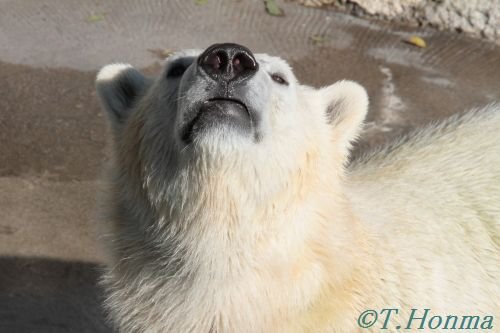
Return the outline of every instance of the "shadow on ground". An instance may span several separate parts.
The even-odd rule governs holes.
[[[50,333],[69,332],[88,333],[113,332],[106,322],[101,305],[102,290],[97,284],[100,268],[97,264],[78,262],[67,262],[55,260],[35,258],[0,257],[0,332],[4,333]]]

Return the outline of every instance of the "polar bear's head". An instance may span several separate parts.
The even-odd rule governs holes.
[[[364,89],[356,83],[344,81],[320,89],[316,89],[299,84],[289,65],[281,59],[264,54],[254,54],[241,44],[214,44],[204,51],[189,50],[176,53],[167,59],[162,74],[155,78],[148,78],[128,64],[109,64],[98,73],[97,89],[114,133],[119,174],[140,182],[153,201],[160,201],[167,196],[180,192],[196,193],[203,190],[204,184],[228,182],[264,199],[275,196],[301,174],[316,174],[341,168],[346,159],[350,144],[357,136],[367,111],[368,100]]]

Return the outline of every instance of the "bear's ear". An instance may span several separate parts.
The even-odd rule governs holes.
[[[96,87],[101,103],[104,108],[113,127],[122,124],[127,117],[131,109],[138,97],[144,93],[150,84],[150,80],[129,64],[111,64],[102,68],[97,75],[96,83]]]
[[[366,90],[360,85],[351,81],[341,81],[327,87],[321,88],[319,91],[322,100],[327,122],[332,126],[332,132],[334,142],[341,144],[345,149],[346,154],[350,148],[351,143],[356,140],[363,126],[363,122],[366,116],[368,109],[368,96]]]

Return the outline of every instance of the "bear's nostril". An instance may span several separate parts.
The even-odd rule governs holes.
[[[233,61],[233,67],[236,71],[237,70],[241,69],[241,63],[239,59],[240,58],[235,58]]]
[[[255,64],[254,60],[247,55],[243,53],[238,53],[233,59],[232,66],[233,64],[233,70],[236,74],[240,73],[244,71],[251,71],[255,70]]]
[[[256,68],[256,62],[253,58],[248,55],[244,53],[241,53],[236,55],[233,61],[233,66],[236,61],[238,65],[238,67],[242,70],[255,70]]]
[[[220,56],[216,53],[212,53],[207,56],[204,61],[205,66],[209,68],[214,70],[218,70],[221,68],[222,60]]]

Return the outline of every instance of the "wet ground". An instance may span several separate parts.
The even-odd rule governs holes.
[[[99,305],[101,292],[96,285],[99,266],[103,257],[96,241],[96,195],[101,167],[106,158],[106,126],[98,106],[93,83],[97,69],[112,61],[128,62],[153,74],[160,68],[160,54],[163,49],[203,48],[215,42],[234,41],[246,45],[255,51],[279,55],[288,60],[302,82],[317,86],[328,84],[341,79],[357,80],[369,90],[371,107],[366,130],[357,152],[391,139],[418,125],[500,99],[500,47],[454,34],[409,28],[351,17],[326,9],[304,8],[288,2],[279,2],[285,11],[285,18],[266,15],[261,1],[210,1],[200,6],[194,1],[157,1],[144,4],[131,0],[88,1],[24,0],[3,0],[0,13],[0,150],[0,332],[109,332]],[[423,49],[402,42],[412,34],[417,34],[426,40],[428,47]]]

